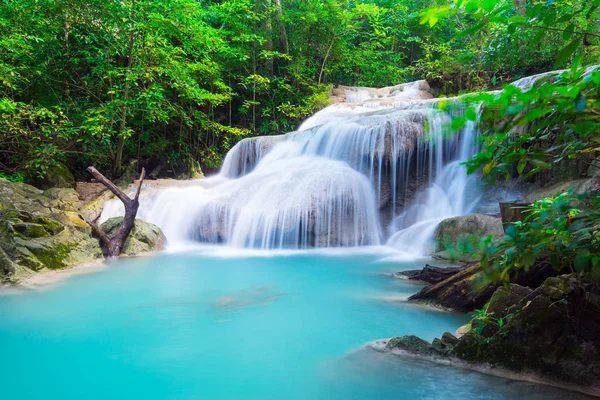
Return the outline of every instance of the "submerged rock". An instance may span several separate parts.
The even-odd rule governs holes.
[[[137,255],[144,253],[159,251],[164,249],[166,242],[166,238],[162,231],[156,226],[136,218],[134,226],[129,236],[126,241],[121,254],[130,256]],[[124,217],[113,217],[104,222],[100,227],[110,238],[114,237]]]

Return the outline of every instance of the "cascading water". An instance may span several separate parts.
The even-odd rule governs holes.
[[[479,200],[475,174],[468,176],[466,168],[461,163],[472,158],[477,148],[475,141],[477,132],[475,123],[469,122],[461,136],[460,150],[458,158],[438,168],[434,182],[423,192],[419,194],[415,202],[398,216],[391,225],[391,232],[396,231],[388,241],[388,245],[416,254],[426,254],[432,251],[432,239],[437,225],[444,219],[470,213],[476,206]]]
[[[420,82],[379,89],[345,88],[345,102],[328,107],[312,116],[296,131],[284,135],[244,139],[235,145],[227,155],[220,173],[212,177],[188,183],[184,186],[142,194],[138,217],[161,227],[171,243],[191,240],[235,246],[266,249],[377,245],[393,234],[387,244],[420,254],[437,223],[443,218],[468,212],[476,199],[465,195],[476,192],[466,189],[473,183],[460,163],[474,152],[475,125],[453,135],[447,127],[451,119],[448,113],[437,110],[437,100],[431,99],[426,82]],[[105,208],[101,220],[123,213],[122,208],[115,202]]]

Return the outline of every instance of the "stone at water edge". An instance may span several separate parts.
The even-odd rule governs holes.
[[[464,267],[438,267],[427,264],[422,270],[412,270],[397,272],[392,276],[402,279],[414,280],[421,281],[432,284],[435,284],[449,278],[464,269]]]
[[[490,235],[498,238],[504,235],[501,218],[484,214],[471,214],[471,215],[449,218],[442,221],[437,227],[434,234],[434,238],[436,243],[436,255],[446,259],[465,261],[473,261],[476,256],[467,251],[467,247],[474,249],[481,238]]]
[[[387,342],[386,349],[392,351],[397,350],[428,359],[444,359],[461,363],[482,371],[499,371],[513,377],[524,377],[596,395],[600,395],[600,284],[583,280],[575,274],[547,278],[542,285],[534,290],[514,284],[497,289],[485,307],[489,315],[483,319],[476,317],[467,325],[471,328],[459,338],[447,332],[440,338],[430,343],[415,336],[394,337]]]
[[[121,254],[131,256],[151,252],[159,251],[164,249],[166,244],[166,238],[162,231],[156,226],[140,219],[136,219],[132,230],[123,247]],[[113,217],[101,224],[100,229],[104,232],[111,238],[115,235],[124,217]]]
[[[42,269],[61,269],[88,262],[103,257],[97,240],[91,237],[91,228],[76,214],[79,204],[76,192],[68,188],[54,188],[43,192],[30,185],[0,179],[0,283],[14,283],[31,276]]]

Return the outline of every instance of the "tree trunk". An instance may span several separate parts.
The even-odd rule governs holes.
[[[129,75],[132,66],[133,50],[135,41],[133,15],[131,21],[131,25],[128,45],[127,60],[127,69],[125,75],[125,79],[123,95],[123,103],[118,132],[118,142],[117,149],[113,165],[112,176],[115,178],[120,176],[121,172],[123,153],[125,141],[124,134],[125,136],[127,113],[127,104],[129,97],[130,86]],[[133,1],[132,7],[136,4]]]
[[[267,52],[273,52],[273,42],[272,23],[271,10],[272,0],[266,0],[266,6],[268,14],[267,18],[265,22],[265,28],[267,39],[265,46]],[[265,65],[269,74],[273,76],[273,58],[269,55],[265,61]]]
[[[289,54],[289,46],[287,34],[283,19],[283,10],[281,0],[274,0],[277,7],[276,12],[276,19],[278,24],[280,35],[281,52],[285,54]]]
[[[119,256],[128,237],[134,225],[135,219],[139,205],[139,197],[145,174],[145,168],[142,169],[136,192],[134,198],[132,199],[92,166],[86,169],[91,173],[95,179],[103,184],[117,197],[123,202],[125,209],[125,215],[119,227],[115,236],[111,239],[107,234],[103,232],[95,222],[88,222],[94,233],[104,244],[107,248],[108,257],[110,258]]]
[[[506,228],[513,222],[523,221],[524,217],[523,212],[530,203],[516,202],[502,202],[498,204],[500,205],[501,217],[504,230],[506,233]]]
[[[328,48],[321,67],[318,80],[318,84],[321,84],[322,82],[323,75],[327,60],[329,56],[334,43],[336,38],[336,36],[334,35]]]
[[[526,15],[526,11],[525,6],[526,0],[514,0],[517,15],[524,16]]]

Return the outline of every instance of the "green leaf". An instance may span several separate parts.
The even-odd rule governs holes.
[[[493,10],[496,5],[497,0],[483,0],[483,2],[482,6],[484,10],[488,12]]]
[[[474,108],[470,107],[472,108],[467,109],[465,113],[465,118],[470,121],[475,121],[477,118],[477,112]]]
[[[518,163],[517,170],[517,171],[520,176],[523,172],[527,164],[527,160],[528,161],[526,157],[524,157],[520,159]]]
[[[581,38],[576,38],[563,48],[559,53],[556,60],[555,64],[555,68],[559,68],[566,61],[575,53],[581,44]]]

